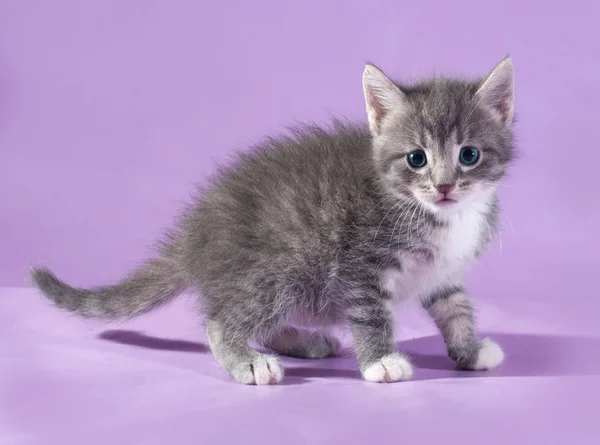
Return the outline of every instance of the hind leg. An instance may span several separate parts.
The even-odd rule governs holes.
[[[318,332],[295,328],[286,326],[276,331],[264,342],[264,346],[276,351],[284,355],[300,358],[317,359],[335,356],[339,353],[340,347],[340,343],[338,339],[325,333]]]
[[[277,356],[273,355],[260,354],[248,346],[247,340],[240,341],[234,340],[236,336],[227,337],[228,331],[223,324],[215,320],[209,320],[207,326],[207,334],[209,345],[214,356],[218,363],[237,381],[241,383],[248,384],[265,385],[278,383],[283,379],[284,373],[284,369],[280,364]]]

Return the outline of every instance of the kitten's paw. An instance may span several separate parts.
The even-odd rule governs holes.
[[[276,356],[262,354],[257,356],[250,362],[239,363],[231,372],[232,377],[237,381],[244,384],[255,385],[266,385],[279,383],[283,379],[284,373],[284,369],[280,364]]]
[[[474,370],[488,370],[494,368],[503,362],[504,358],[504,352],[500,346],[489,338],[485,338],[481,343],[477,359],[472,368]]]
[[[412,378],[413,371],[411,363],[399,353],[393,353],[386,356],[366,367],[362,373],[364,379],[371,382],[393,382],[409,380]]]

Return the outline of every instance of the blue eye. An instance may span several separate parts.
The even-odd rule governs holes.
[[[460,162],[464,165],[470,166],[476,164],[480,156],[479,149],[475,147],[468,146],[462,148],[460,152],[459,157]]]
[[[427,160],[425,152],[422,150],[416,150],[408,154],[408,161],[411,166],[418,169],[423,167],[427,164]]]

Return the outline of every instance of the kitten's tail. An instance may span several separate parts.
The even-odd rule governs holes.
[[[137,316],[150,311],[168,302],[181,293],[186,286],[185,281],[174,260],[166,258],[159,258],[145,263],[126,278],[116,284],[88,289],[74,288],[61,281],[48,268],[33,268],[30,272],[31,278],[36,287],[59,307],[86,317],[109,319],[129,318]]]

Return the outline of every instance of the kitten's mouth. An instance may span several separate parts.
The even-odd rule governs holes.
[[[451,205],[457,203],[457,200],[451,198],[445,197],[440,199],[435,202],[436,204],[437,205],[441,207],[446,207]]]

